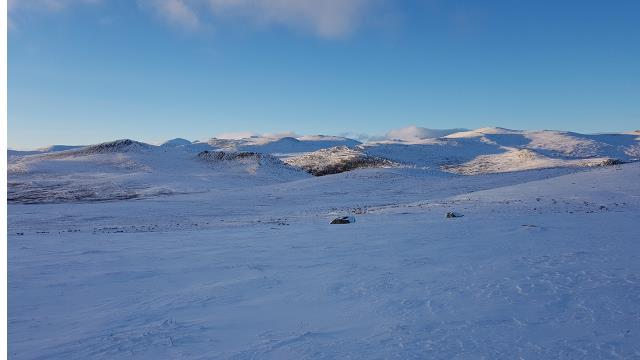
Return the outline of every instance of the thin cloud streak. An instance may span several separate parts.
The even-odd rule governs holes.
[[[372,4],[372,0],[326,0],[322,1],[314,0],[209,0],[210,8],[215,16],[221,16],[245,18],[258,24],[267,25],[278,25],[310,31],[321,37],[330,38],[341,37],[353,31],[359,24],[362,17]]]
[[[183,30],[194,31],[215,26],[217,21],[225,20],[262,27],[281,27],[306,32],[327,39],[344,37],[355,31],[362,23],[364,18],[379,4],[388,0],[137,0],[137,4],[143,11],[153,14],[169,25]],[[55,13],[75,6],[100,4],[105,0],[8,0],[8,9],[10,14],[20,11],[35,11]]]
[[[102,3],[102,0],[8,0],[7,7],[9,13],[19,10],[30,10],[52,12],[59,11],[74,5],[94,5]]]
[[[171,25],[182,29],[191,31],[196,30],[201,27],[201,21],[195,10],[189,5],[190,1],[176,0],[139,0],[138,2],[141,7],[152,11],[164,21]]]

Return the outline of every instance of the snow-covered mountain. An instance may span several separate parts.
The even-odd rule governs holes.
[[[506,148],[531,149],[547,156],[576,159],[577,158],[608,157],[626,161],[640,158],[640,144],[638,134],[600,134],[588,135],[571,132],[557,131],[519,131],[500,128],[484,128],[477,130],[452,134],[445,137],[452,139],[474,139]]]
[[[306,136],[294,137],[288,136],[284,137],[256,136],[240,139],[222,139],[212,138],[207,142],[213,147],[225,150],[238,151],[245,151],[275,154],[280,154],[299,153],[315,151],[331,147],[342,146],[352,147],[360,144],[359,141],[343,137],[320,135]]]
[[[363,168],[405,167],[452,174],[472,175],[552,168],[569,168],[576,169],[638,161],[640,157],[640,136],[637,132],[587,135],[570,132],[552,131],[524,131],[499,128],[484,128],[475,130],[450,133],[442,137],[410,137],[365,143],[346,138],[321,135],[316,136],[284,137],[257,136],[241,139],[212,139],[205,143],[178,138],[156,145],[126,139],[86,146],[55,146],[30,152],[10,152],[8,157],[9,201],[22,202],[61,201],[90,201],[129,198],[207,191],[213,187],[234,188],[250,184],[281,183],[304,178],[311,175],[322,176]],[[435,130],[426,134],[439,134]]]
[[[227,154],[222,161],[215,161],[211,147],[206,144],[195,144],[171,146],[159,146],[123,139],[70,150],[9,158],[8,168],[9,181],[8,198],[10,202],[100,201],[127,198],[143,198],[154,196],[207,191],[213,187],[220,189],[231,189],[261,184],[288,181],[308,177],[307,173],[289,166],[271,155],[258,153],[253,156],[243,156],[249,153],[238,153],[234,156]]]
[[[445,171],[468,174],[503,172],[556,167],[575,167],[635,161],[640,160],[640,136],[633,133],[585,135],[572,132],[550,131],[523,131],[500,128],[482,128],[476,130],[453,133],[440,138],[419,139],[414,141],[385,141],[367,144],[362,146],[368,154],[384,157],[399,162],[427,167],[438,167]]]
[[[16,156],[20,156],[40,154],[55,152],[68,150],[81,148],[85,146],[67,145],[52,145],[43,147],[33,150],[16,150],[8,149],[8,157]]]

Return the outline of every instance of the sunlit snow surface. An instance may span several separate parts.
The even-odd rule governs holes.
[[[412,169],[368,169],[329,176],[229,190],[137,200],[71,204],[9,205],[9,356],[16,359],[49,358],[79,359],[96,358],[230,358],[234,359],[367,358],[631,358],[640,356],[640,274],[638,225],[640,221],[640,166],[631,164],[569,173],[566,169],[476,176],[432,175]],[[333,217],[348,214],[356,216],[356,224],[328,225]],[[445,219],[446,211],[462,212],[463,218]]]
[[[393,143],[360,146],[353,149],[405,164],[410,160],[419,166],[362,169],[316,178],[269,155],[216,156],[195,157],[211,145],[176,141],[162,147],[146,147],[137,143],[120,143],[118,153],[93,152],[79,156],[41,155],[10,160],[8,220],[8,339],[10,359],[346,359],[548,359],[640,358],[640,163],[598,167],[566,167],[465,176],[443,171],[431,161],[457,155],[469,173],[515,166],[517,171],[528,168],[521,163],[567,150],[559,143],[549,144],[531,160],[526,148],[520,162],[497,150],[488,162],[477,156],[492,156],[490,133],[469,152],[456,152],[438,144],[452,140],[462,144],[478,134],[470,133],[451,140],[440,139],[425,141],[422,148]],[[329,225],[333,218],[349,215],[358,219],[354,224]],[[603,157],[602,150],[586,140],[579,147]],[[447,212],[455,212],[464,216],[447,220]],[[614,148],[633,153],[636,145]]]

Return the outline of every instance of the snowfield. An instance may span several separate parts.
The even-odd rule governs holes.
[[[232,140],[223,147],[221,142],[195,143],[177,138],[158,147],[129,140],[61,150],[9,154],[8,257],[8,338],[10,359],[148,359],[171,358],[200,359],[451,359],[502,358],[620,359],[640,358],[640,236],[640,169],[637,134],[591,135],[557,132],[524,132],[497,128],[455,133],[439,138],[361,144],[333,137]],[[313,177],[311,169],[335,169],[356,159],[385,159],[336,174]],[[356,223],[329,225],[333,218],[354,216]],[[448,211],[463,217],[446,218]]]

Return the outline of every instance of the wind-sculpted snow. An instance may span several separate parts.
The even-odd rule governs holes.
[[[286,158],[284,161],[288,164],[302,169],[316,176],[321,176],[340,173],[362,168],[376,168],[393,167],[399,165],[389,160],[379,157],[368,155],[359,150],[351,149],[344,146],[320,150],[302,155]]]
[[[637,231],[640,209],[640,167],[638,163],[592,168],[560,168],[468,176],[461,176],[432,169],[404,167],[359,169],[330,176],[305,176],[289,182],[260,181],[233,156],[225,153],[226,160],[199,158],[190,152],[128,153],[123,155],[143,162],[151,169],[146,182],[161,176],[175,178],[175,184],[208,185],[208,191],[117,201],[26,205],[8,204],[8,354],[11,359],[53,358],[58,359],[453,359],[465,358],[582,359],[634,359],[640,354],[640,268]],[[334,218],[351,216],[357,220],[349,225],[329,225]],[[447,218],[449,212],[464,216]]]
[[[113,184],[95,179],[88,181],[79,182],[71,180],[55,181],[34,183],[24,182],[20,182],[10,183],[7,198],[8,202],[12,203],[35,204],[70,202],[89,202],[140,199],[149,197],[173,195],[174,191],[167,188],[157,188],[132,184]]]

